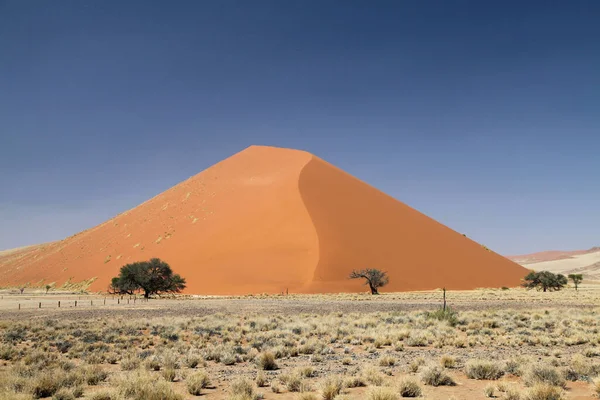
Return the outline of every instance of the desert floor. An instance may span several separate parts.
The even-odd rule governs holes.
[[[547,293],[518,289],[447,292],[447,303],[455,313],[438,313],[442,303],[442,291],[392,293],[375,296],[363,294],[221,297],[184,297],[143,300],[78,294],[32,292],[0,291],[0,399],[26,399],[48,397],[60,400],[78,397],[86,399],[192,399],[189,388],[207,399],[373,399],[395,399],[414,390],[426,399],[483,399],[493,397],[507,399],[593,399],[597,394],[596,377],[600,375],[600,286],[584,285],[577,293],[573,288]]]

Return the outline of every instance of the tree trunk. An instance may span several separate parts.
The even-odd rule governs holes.
[[[374,295],[378,295],[378,291],[376,287],[375,287],[369,283],[369,285],[371,290],[371,294]]]
[[[145,290],[144,293],[144,298],[147,299],[148,299],[150,294],[149,292]]]
[[[543,292],[546,292],[547,291],[547,287],[543,287]]]

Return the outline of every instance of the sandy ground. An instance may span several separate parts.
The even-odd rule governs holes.
[[[439,308],[442,294],[438,291],[399,293],[386,293],[379,296],[345,294],[320,296],[302,295],[253,297],[155,299],[145,302],[139,300],[115,304],[116,298],[106,297],[59,293],[27,293],[20,295],[0,290],[0,334],[10,328],[11,324],[26,321],[48,323],[54,321],[101,326],[108,320],[125,325],[141,321],[149,326],[171,323],[178,326],[206,317],[217,317],[225,321],[239,321],[245,319],[264,320],[278,315],[284,318],[302,318],[309,321],[332,315],[338,317],[357,313],[366,318],[377,320],[391,313],[398,315]],[[352,377],[360,367],[376,365],[380,357],[387,355],[396,358],[395,366],[378,368],[391,383],[404,377],[417,375],[408,373],[406,367],[420,356],[428,362],[437,362],[444,355],[455,357],[459,366],[471,359],[504,359],[521,356],[545,359],[553,352],[560,350],[563,358],[569,354],[582,351],[588,346],[551,347],[529,346],[514,348],[504,346],[455,348],[451,347],[437,348],[433,346],[417,347],[405,347],[400,353],[386,346],[374,352],[367,352],[359,345],[352,351],[350,365],[343,364],[341,359],[348,358],[342,353],[345,346],[336,346],[336,352],[323,357],[323,361],[315,363],[310,355],[279,359],[277,371],[266,371],[267,380],[274,381],[284,373],[311,365],[316,370],[316,378],[306,379],[314,389],[328,376]],[[488,317],[496,311],[514,310],[528,314],[556,314],[559,319],[568,319],[574,312],[569,310],[594,310],[600,303],[600,286],[586,284],[577,293],[570,287],[561,292],[549,293],[520,290],[485,290],[448,292],[448,304],[460,312],[475,312]],[[458,367],[447,371],[458,384],[452,387],[438,387],[422,386],[425,399],[485,399],[483,392],[485,387],[498,382],[468,379]],[[209,361],[205,367],[214,383],[214,388],[206,390],[202,398],[218,400],[227,399],[231,379],[240,376],[254,377],[256,373],[255,364],[244,361],[231,366]],[[566,383],[566,399],[592,399],[590,383],[577,381]],[[299,399],[299,393],[274,393],[268,387],[258,389],[268,399]],[[369,388],[351,388],[344,391],[348,399],[365,399]],[[173,387],[187,399],[197,398],[187,394],[182,378],[173,383]],[[527,390],[517,377],[505,376],[502,381],[512,383],[522,390]],[[86,388],[86,399],[94,392],[108,388],[109,384]],[[116,376],[122,373],[118,365],[102,365]],[[0,366],[0,374],[10,366],[4,362],[4,367]],[[19,302],[23,306],[21,310],[14,308]],[[62,304],[60,309],[56,306],[59,300]],[[42,308],[36,308],[41,301]]]

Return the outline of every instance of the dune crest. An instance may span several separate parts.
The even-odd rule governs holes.
[[[157,257],[168,261],[175,271],[187,279],[187,293],[232,294],[296,292],[356,292],[366,290],[362,282],[346,279],[353,268],[379,268],[388,271],[390,278],[389,291],[442,288],[467,289],[486,287],[517,286],[527,271],[522,267],[502,257],[309,153],[301,151],[260,146],[251,146],[136,207],[93,228],[60,241],[0,253],[0,276],[3,282],[14,285],[54,282],[59,286],[65,282],[95,279],[89,290],[104,291],[122,264]]]

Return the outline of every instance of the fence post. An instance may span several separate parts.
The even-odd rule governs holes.
[[[77,300],[75,300],[74,305],[76,308],[77,306]]]
[[[106,298],[104,298],[103,305],[106,305]]]
[[[21,308],[21,304],[19,302],[18,306],[18,310],[22,309]]]
[[[93,306],[93,300],[90,300],[90,301],[91,304],[89,305]]]
[[[129,304],[129,297],[127,300],[127,304]]]
[[[117,298],[118,304],[120,304],[120,300],[121,299]]]
[[[41,308],[41,302],[39,302],[39,307],[37,308]]]
[[[60,308],[60,301],[58,301],[58,308]]]

